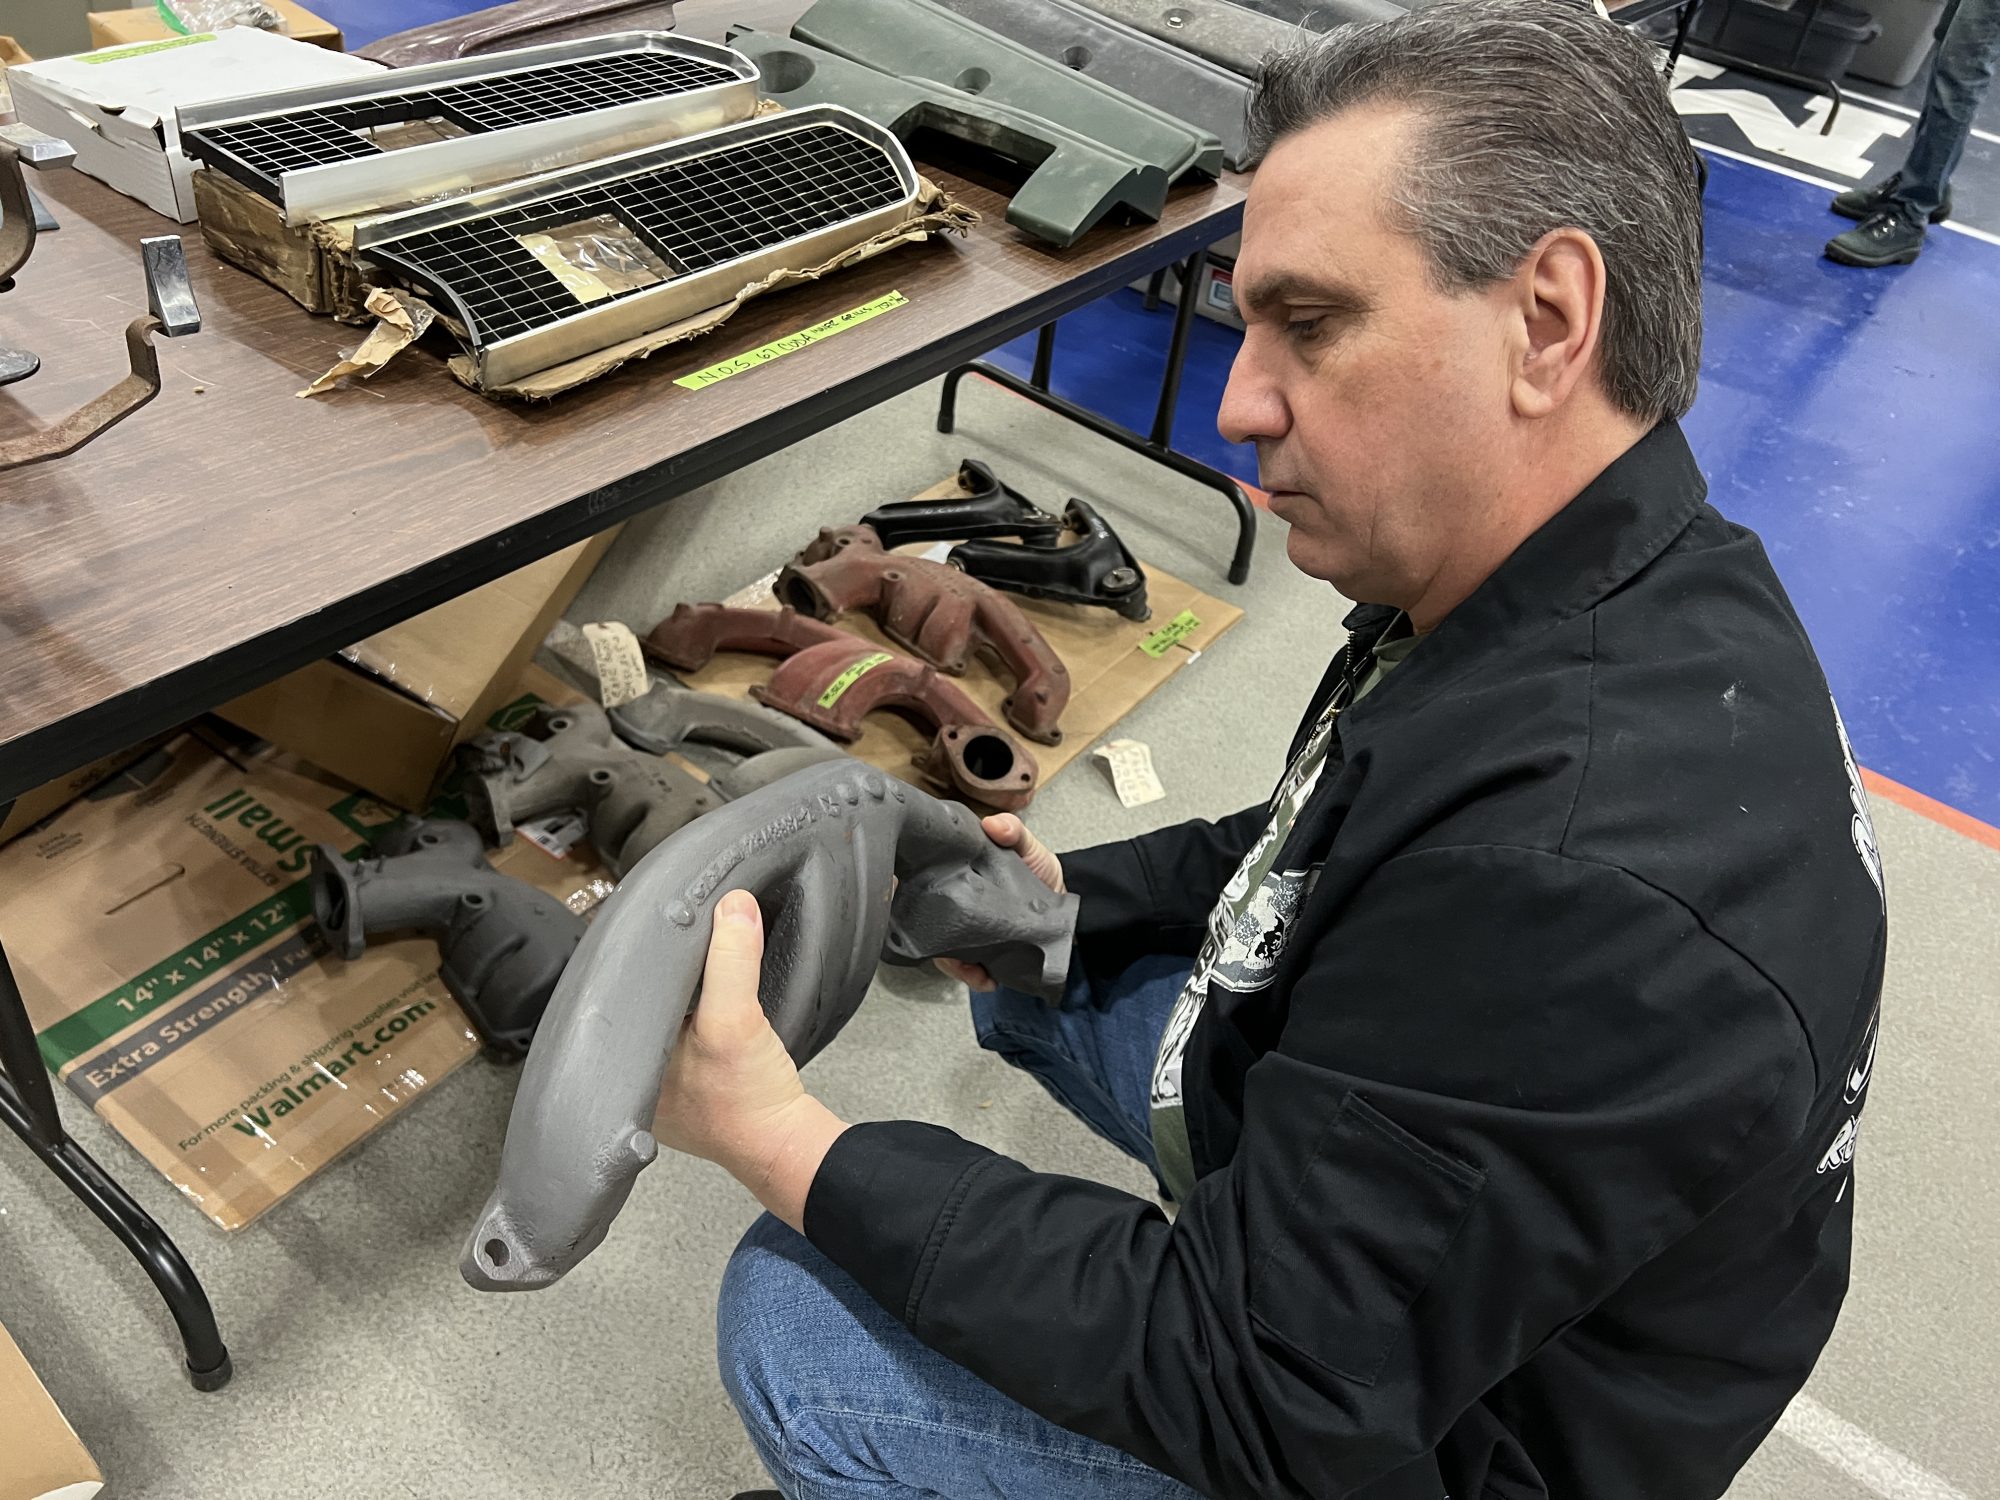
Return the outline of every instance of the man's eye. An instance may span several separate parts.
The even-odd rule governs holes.
[[[1288,320],[1285,326],[1286,336],[1295,342],[1306,342],[1313,338],[1318,332],[1325,320],[1322,315],[1307,318]]]

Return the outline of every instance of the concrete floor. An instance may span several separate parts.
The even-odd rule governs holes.
[[[278,1493],[460,1500],[720,1500],[762,1478],[713,1374],[712,1302],[721,1265],[754,1205],[706,1165],[668,1157],[646,1173],[610,1239],[574,1277],[539,1295],[494,1298],[469,1291],[455,1272],[460,1238],[491,1184],[514,1074],[478,1064],[241,1235],[224,1239],[80,1107],[65,1109],[79,1136],[179,1238],[209,1285],[236,1357],[237,1382],[219,1395],[195,1395],[176,1375],[168,1325],[148,1285],[116,1244],[9,1139],[0,1143],[0,1315],[99,1458],[115,1500],[246,1500]],[[2000,1398],[2000,1306],[1989,1273],[2000,1214],[1990,1187],[1991,1085],[2000,1051],[2000,854],[1895,806],[1875,811],[1896,910],[1885,1034],[1859,1172],[1859,1251],[1847,1313],[1808,1396],[1731,1492],[1730,1500],[2000,1497],[1991,1412]],[[1246,606],[1247,620],[1118,728],[1151,744],[1169,799],[1128,813],[1086,760],[1047,787],[1030,820],[1060,848],[1241,807],[1267,793],[1293,722],[1339,636],[1340,601],[1284,562],[1281,525],[1266,519],[1253,583],[1230,592],[1214,564],[1232,540],[1227,510],[1204,492],[987,387],[967,389],[958,436],[937,436],[920,390],[634,523],[571,613],[649,626],[675,600],[716,597],[782,561],[815,528],[933,483],[970,452],[1043,504],[1058,504],[1076,476],[1144,558]],[[876,993],[807,1082],[848,1118],[919,1117],[944,1124],[1036,1165],[1145,1189],[1142,1175],[973,1044],[960,998],[937,979],[906,975]]]

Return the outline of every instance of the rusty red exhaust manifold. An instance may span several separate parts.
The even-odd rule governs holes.
[[[1010,725],[1029,738],[1051,745],[1061,741],[1059,722],[1071,690],[1065,665],[1014,601],[958,569],[920,557],[886,552],[872,526],[853,525],[826,529],[779,576],[774,590],[780,603],[824,622],[847,610],[869,613],[889,638],[948,675],[963,675],[973,654],[983,650],[996,656],[1015,680],[1015,690],[1001,707]]]
[[[926,778],[999,810],[1018,810],[1029,803],[1038,784],[1039,769],[1031,753],[958,686],[929,665],[881,648],[848,632],[792,610],[743,609],[710,603],[679,606],[642,641],[647,655],[681,671],[699,670],[719,650],[738,650],[785,658],[766,684],[751,690],[758,700],[846,743],[858,738],[865,716],[877,709],[898,708],[925,723],[936,735],[930,754],[917,764]]]

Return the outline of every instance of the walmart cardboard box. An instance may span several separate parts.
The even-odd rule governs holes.
[[[0,1500],[92,1500],[103,1488],[102,1476],[92,1458],[5,1329],[0,1327],[0,1446]]]
[[[334,956],[311,914],[308,862],[317,842],[357,855],[399,812],[275,749],[247,756],[195,732],[175,739],[0,852],[0,925],[45,1065],[218,1225],[231,1231],[250,1222],[434,1087],[479,1050],[475,1034],[438,977],[438,948],[420,936],[379,944],[351,963]],[[587,911],[611,889],[586,844],[553,855],[523,837],[489,856],[495,866]],[[529,696],[497,717],[507,724],[541,700]]]
[[[532,652],[586,580],[617,532],[615,528],[446,603],[228,703],[219,715],[404,809],[426,807],[458,744],[478,732],[510,697]]]

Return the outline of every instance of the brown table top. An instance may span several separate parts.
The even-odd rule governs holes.
[[[153,403],[72,457],[0,473],[0,801],[840,420],[1236,230],[1245,179],[1176,189],[1159,224],[1097,228],[1069,251],[1052,251],[1004,224],[1005,196],[921,159],[919,168],[985,216],[969,237],[905,247],[815,284],[751,302],[719,330],[538,407],[494,403],[459,386],[427,350],[410,350],[365,385],[304,401],[295,394],[357,341],[359,331],[306,313],[280,292],[213,257],[193,224],[180,227],[205,325],[199,335],[160,343],[165,388]],[[60,220],[0,303],[0,341],[41,354],[41,373],[0,391],[0,430],[45,424],[102,390],[124,371],[123,324],[145,309],[136,240],[176,227],[73,170],[34,180]],[[910,303],[765,366],[698,391],[674,387],[673,379],[893,291]],[[682,31],[716,37],[735,20],[779,30],[801,6],[782,0],[689,0],[680,9]]]

